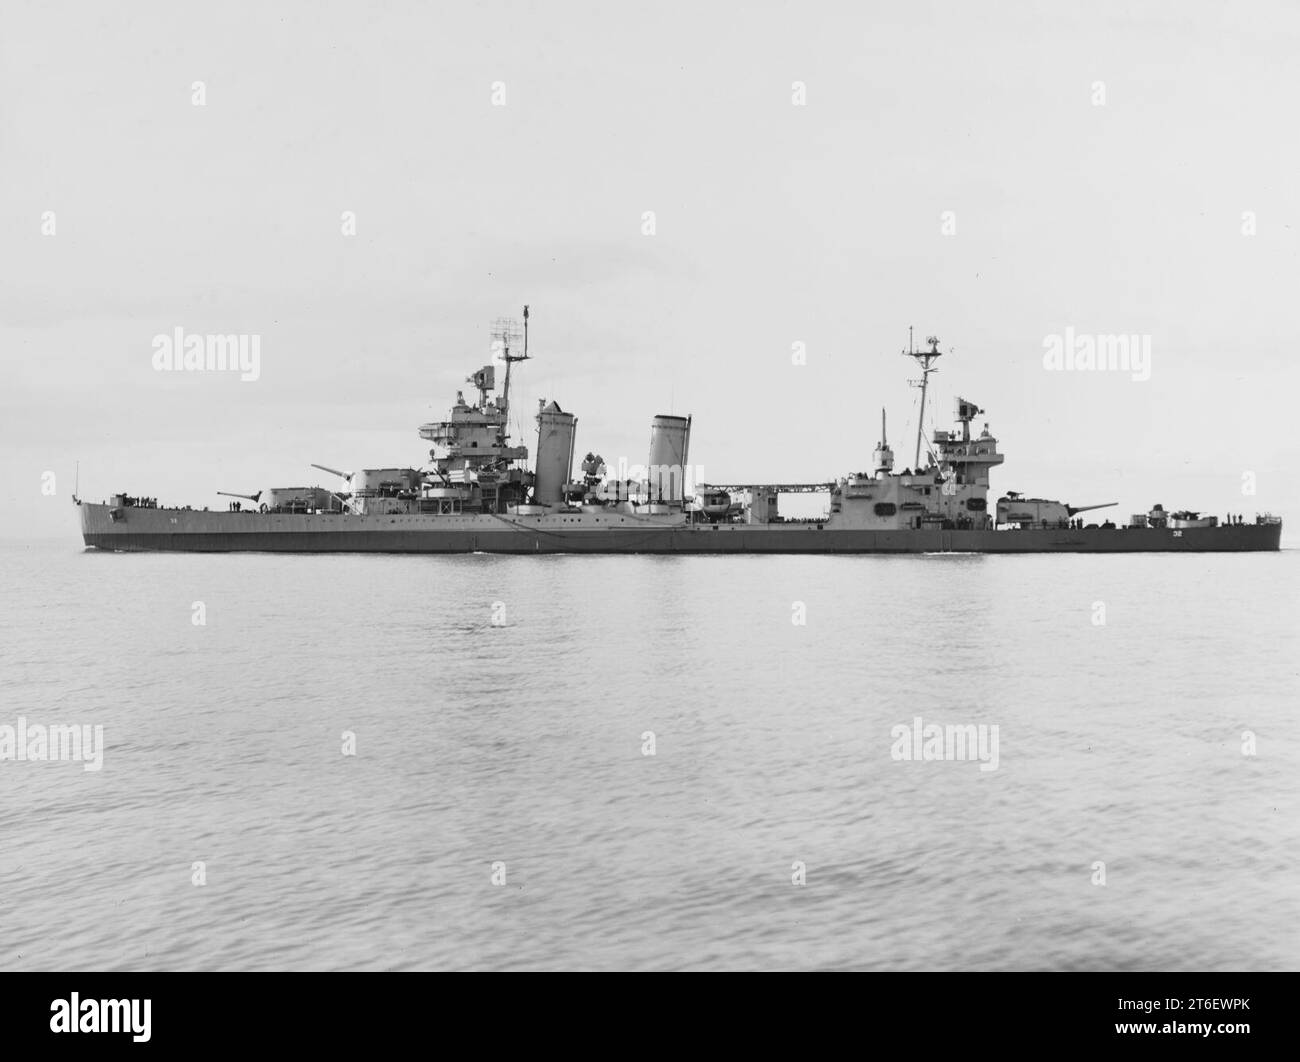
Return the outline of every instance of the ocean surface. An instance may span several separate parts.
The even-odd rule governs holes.
[[[0,546],[0,728],[50,725],[103,726],[102,763],[0,760],[0,970],[516,969],[1261,970],[1300,969],[1300,551],[1263,555],[807,557],[444,557],[95,554],[68,540]],[[997,758],[900,759],[926,725],[997,727]]]

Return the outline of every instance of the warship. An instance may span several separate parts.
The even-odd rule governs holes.
[[[1156,505],[1123,524],[1086,522],[1081,513],[1112,507],[1114,502],[1079,506],[1009,491],[989,504],[990,471],[1005,460],[986,422],[976,435],[971,423],[985,412],[974,402],[957,397],[954,427],[925,436],[924,421],[929,379],[941,354],[937,337],[903,351],[919,368],[920,410],[913,463],[899,472],[888,440],[885,411],[870,468],[827,483],[694,484],[688,462],[692,417],[661,415],[653,417],[646,465],[615,477],[597,453],[588,451],[574,474],[577,417],[554,401],[538,400],[536,454],[529,468],[527,447],[511,444],[508,427],[512,366],[528,360],[528,306],[520,327],[505,321],[494,330],[494,360],[466,378],[478,394],[471,403],[460,392],[447,420],[423,424],[418,435],[432,444],[425,467],[376,468],[350,472],[312,464],[338,481],[334,486],[274,487],[247,494],[216,491],[229,499],[223,511],[161,505],[156,498],[119,493],[99,504],[75,497],[86,547],[107,551],[475,553],[1017,553],[1278,551],[1282,520],[1269,514],[1225,519]],[[783,518],[778,507],[782,495],[828,494],[828,513],[816,518]]]

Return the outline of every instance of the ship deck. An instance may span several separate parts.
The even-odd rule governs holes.
[[[1281,523],[1229,525],[1210,528],[1130,528],[875,531],[836,527],[829,521],[761,524],[686,524],[679,517],[581,514],[568,519],[558,515],[518,517],[483,514],[453,516],[421,515],[268,514],[137,508],[113,511],[106,505],[81,503],[83,538],[87,547],[111,551],[378,553],[713,553],[865,554],[873,553],[1073,553],[1274,551],[1280,549]]]

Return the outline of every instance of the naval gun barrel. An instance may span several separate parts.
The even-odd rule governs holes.
[[[1067,506],[1068,515],[1072,517],[1079,513],[1103,508],[1116,506],[1118,502],[1111,502],[1079,507]]]
[[[310,466],[332,474],[344,479],[351,479],[353,474],[337,470],[320,464],[312,463]]]
[[[251,495],[221,491],[216,491],[218,495],[226,496],[248,500],[254,503],[258,501],[261,495],[261,491]]]

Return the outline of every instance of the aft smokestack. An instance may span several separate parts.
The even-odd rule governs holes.
[[[652,419],[649,459],[649,500],[653,503],[661,502],[679,505],[683,503],[690,434],[691,418],[660,414]]]

